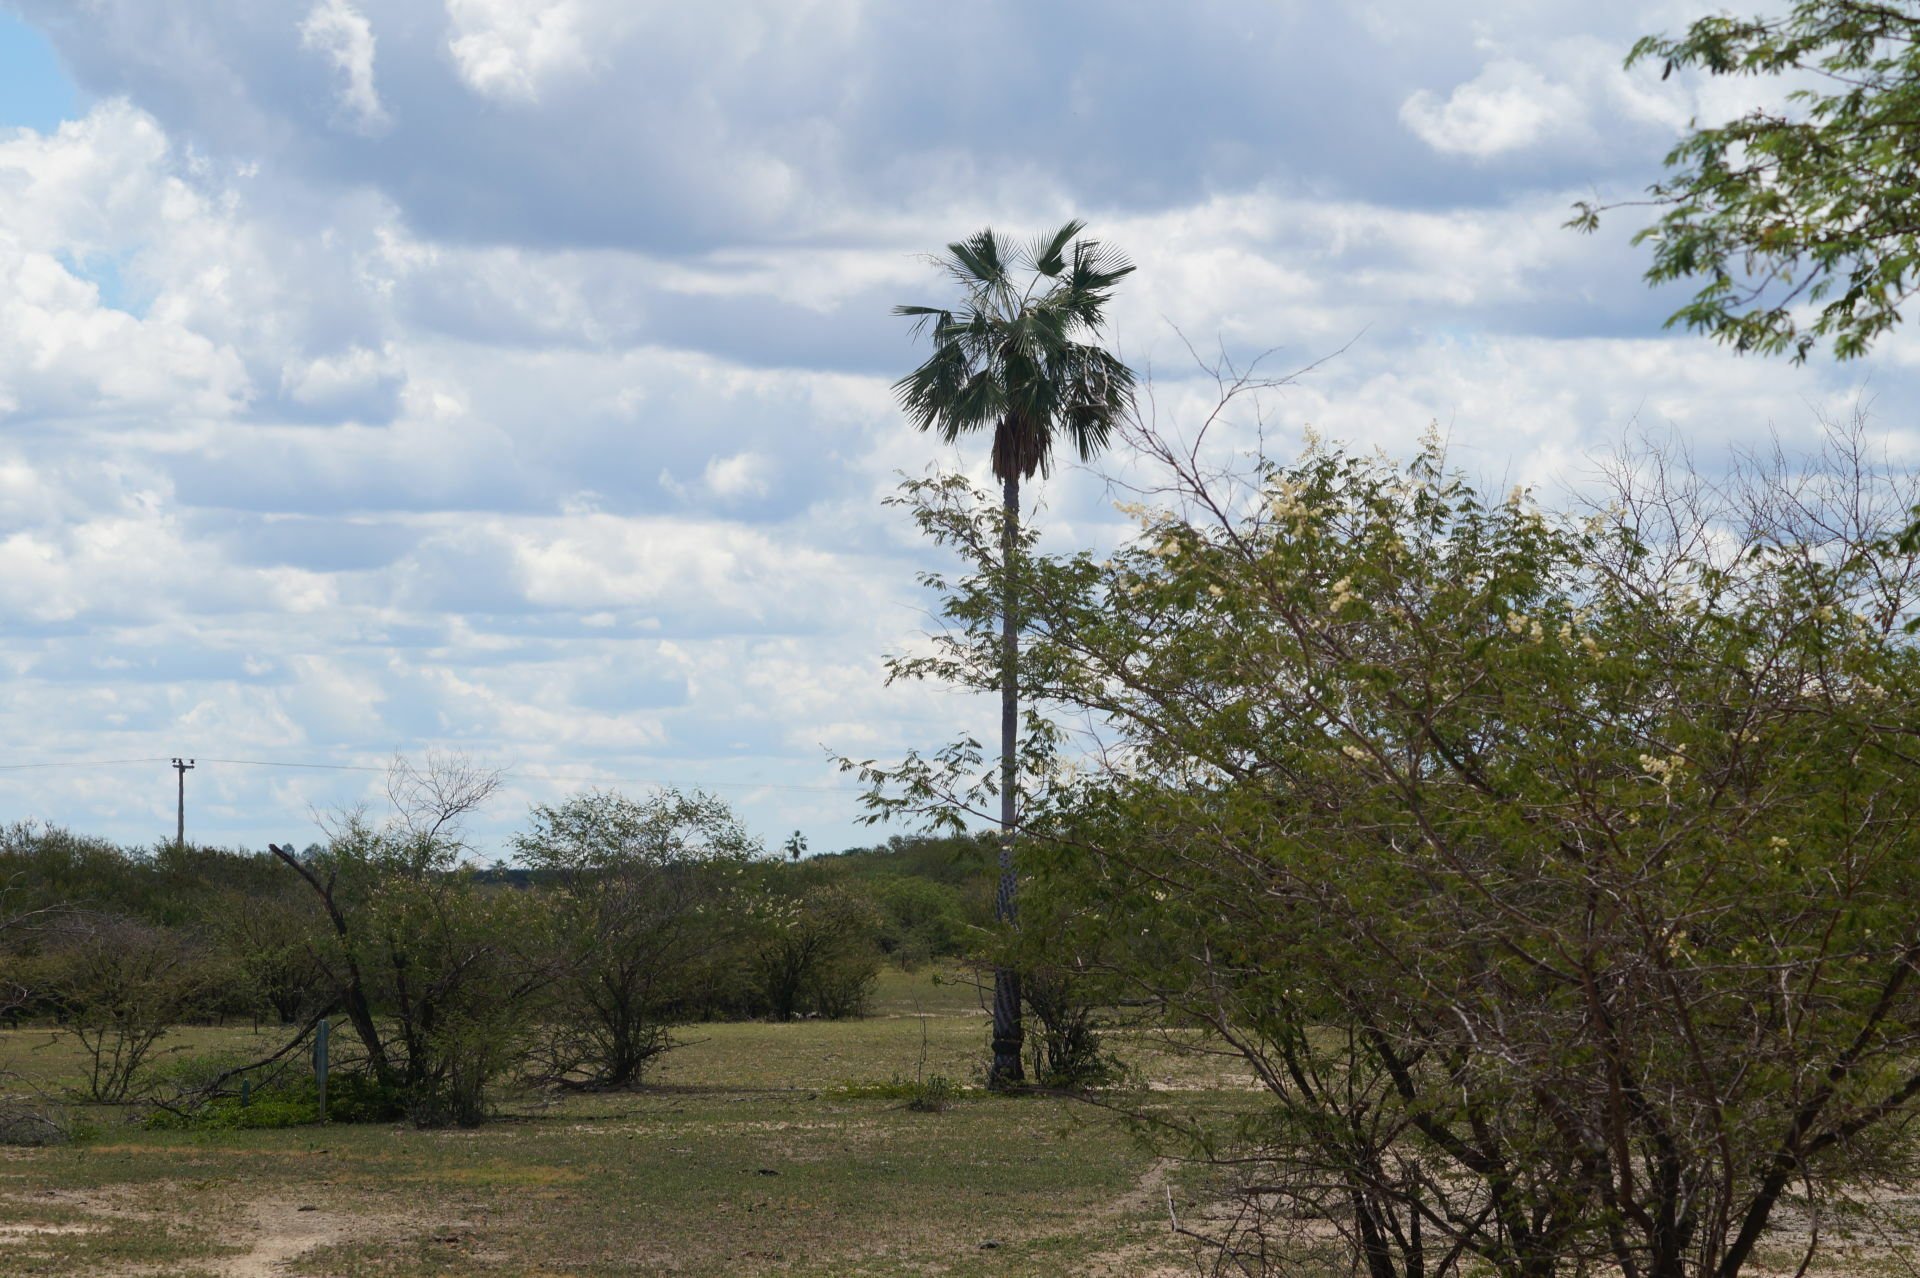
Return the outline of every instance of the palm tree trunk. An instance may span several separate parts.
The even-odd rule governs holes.
[[[1017,577],[1014,564],[1018,546],[1019,472],[1011,467],[1003,479],[1001,735],[1001,839],[999,853],[999,877],[995,899],[995,921],[1008,929],[1016,923],[1014,852],[1017,816],[1018,686]],[[1023,1035],[1019,973],[1004,964],[995,969],[992,1051],[993,1057],[987,1080],[990,1089],[1001,1090],[1024,1083],[1022,1060]]]

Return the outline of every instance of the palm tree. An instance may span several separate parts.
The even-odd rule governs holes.
[[[964,302],[955,309],[898,305],[894,313],[915,318],[915,335],[930,332],[934,349],[925,362],[895,385],[902,406],[918,429],[937,431],[946,443],[980,430],[992,431],[992,470],[1003,486],[1001,634],[1001,842],[995,919],[1009,926],[1015,919],[1014,841],[1017,824],[1018,624],[1016,561],[1021,480],[1050,473],[1056,438],[1063,434],[1083,462],[1106,444],[1116,423],[1132,404],[1133,374],[1120,360],[1094,343],[1113,286],[1135,268],[1121,255],[1092,239],[1078,238],[1085,225],[1076,220],[1024,247],[985,229],[949,247],[937,261],[963,290]],[[996,969],[990,1086],[1000,1088],[1023,1082],[1021,1004],[1018,973],[1004,966]]]

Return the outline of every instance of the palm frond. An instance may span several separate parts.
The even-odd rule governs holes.
[[[990,293],[1002,291],[1007,287],[1008,267],[1000,240],[991,228],[985,228],[966,239],[948,244],[947,270],[968,290],[983,290]]]
[[[1068,278],[1069,287],[1078,292],[1105,294],[1121,279],[1136,269],[1133,263],[1121,252],[1097,240],[1083,240],[1074,245],[1073,266]]]
[[[916,319],[910,329],[911,335],[917,339],[931,326],[936,332],[951,325],[952,319],[951,313],[943,309],[913,305],[896,305],[891,312],[896,315]]]
[[[1037,273],[1048,278],[1055,278],[1065,269],[1066,261],[1065,247],[1085,228],[1085,223],[1075,218],[1064,224],[1049,236],[1040,237],[1034,241],[1030,251],[1030,264]]]

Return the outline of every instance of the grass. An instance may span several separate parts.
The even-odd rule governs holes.
[[[973,1086],[936,1113],[913,1110],[911,1082],[938,1075],[977,1085],[988,1029],[977,991],[965,984],[891,971],[882,981],[873,1016],[854,1022],[691,1026],[637,1094],[508,1096],[496,1121],[474,1131],[421,1131],[399,1124],[209,1131],[147,1131],[116,1107],[73,1107],[83,1135],[70,1145],[0,1149],[0,1274],[200,1277],[498,1275],[870,1276],[1181,1275],[1195,1273],[1189,1250],[1166,1229],[1169,1190],[1184,1221],[1204,1220],[1217,1199],[1204,1172],[1161,1164],[1097,1107],[1055,1097],[993,1097]],[[1138,1033],[1115,1037],[1141,1103],[1168,1103],[1227,1117],[1254,1102],[1243,1065],[1195,1051],[1188,1035]],[[1815,1276],[1912,1273],[1912,1234],[1887,1235],[1876,1221],[1920,1219],[1920,1198],[1900,1198],[1871,1213],[1828,1221]],[[0,1032],[0,1069],[45,1092],[69,1088],[84,1076],[84,1059],[71,1036],[42,1029]],[[279,1041],[270,1031],[183,1027],[162,1040],[162,1071],[213,1055],[244,1059]],[[1771,1272],[1793,1272],[1806,1231],[1785,1220],[1759,1258]]]
[[[855,1022],[692,1026],[639,1094],[512,1097],[498,1121],[473,1131],[422,1132],[397,1124],[187,1133],[140,1130],[110,1108],[80,1111],[93,1133],[65,1147],[0,1150],[0,1274],[591,1275],[991,1275],[1191,1272],[1166,1228],[1161,1172],[1149,1154],[1095,1108],[1056,1098],[1000,1098],[972,1090],[937,1114],[911,1111],[891,1084],[937,1074],[977,1083],[987,1032],[975,990],[920,975],[888,974],[872,1017]],[[75,1078],[81,1058],[69,1036],[29,1030],[0,1033],[0,1065],[55,1088]],[[172,1058],[245,1051],[271,1039],[244,1029],[188,1028],[162,1041]]]

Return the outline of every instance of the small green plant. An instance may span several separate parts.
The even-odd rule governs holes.
[[[907,1101],[907,1109],[917,1112],[942,1112],[954,1100],[960,1096],[962,1090],[959,1084],[945,1075],[935,1074],[913,1081]]]
[[[172,1091],[184,1093],[206,1088],[225,1075],[248,1063],[248,1055],[234,1048],[210,1052],[181,1052],[176,1055],[156,1058],[149,1067],[147,1075],[150,1090],[157,1095]]]
[[[886,1083],[849,1083],[832,1090],[835,1096],[850,1099],[875,1099],[904,1101],[907,1109],[917,1112],[939,1112],[964,1096],[965,1089],[958,1081],[941,1074],[910,1078],[896,1072]]]

